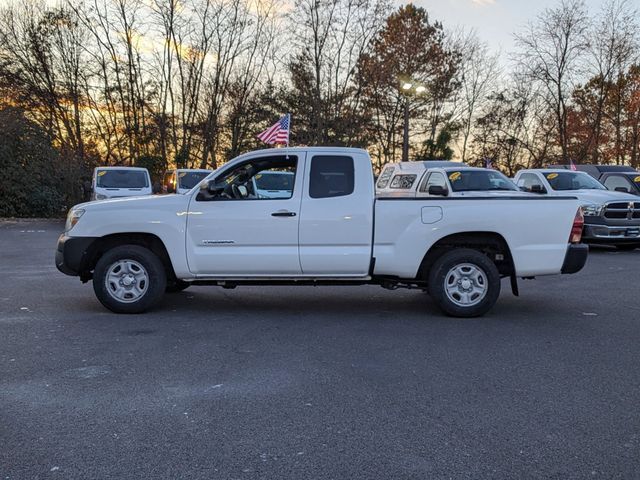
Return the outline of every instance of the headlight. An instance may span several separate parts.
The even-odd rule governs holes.
[[[68,214],[65,227],[65,231],[69,231],[77,224],[79,220],[86,211],[83,209],[71,209]]]
[[[600,216],[604,207],[604,205],[594,204],[585,204],[587,205],[582,205],[583,214],[586,216]]]

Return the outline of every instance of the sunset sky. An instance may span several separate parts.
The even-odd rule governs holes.
[[[506,54],[514,49],[513,33],[545,9],[558,4],[560,0],[414,0],[415,4],[425,8],[434,19],[442,21],[447,28],[462,27],[475,30],[480,38],[488,43],[493,51],[502,51],[502,63],[507,62]],[[598,12],[606,0],[585,0],[591,14]],[[0,0],[0,7],[8,4],[14,0]],[[640,9],[640,0],[628,0],[631,5],[637,4]],[[58,0],[41,0],[51,4],[56,4]],[[408,2],[396,1],[397,6]]]
[[[492,49],[506,53],[514,49],[513,33],[546,8],[559,4],[559,0],[420,0],[416,0],[416,4],[425,8],[434,19],[442,21],[449,28],[459,25],[467,28],[476,30],[480,38],[488,42]],[[591,13],[596,13],[604,5],[604,0],[587,0],[586,4]],[[640,0],[631,0],[632,4],[637,3],[640,8]]]

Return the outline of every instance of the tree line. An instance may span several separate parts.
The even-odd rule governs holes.
[[[409,159],[454,158],[476,165],[488,161],[508,174],[549,163],[611,163],[640,165],[640,69],[638,12],[628,0],[607,0],[599,11],[589,11],[582,0],[561,0],[515,31],[515,51],[495,53],[474,32],[446,25],[411,3],[394,9],[389,0],[162,0],[63,0],[56,6],[37,0],[14,2],[0,9],[0,135],[5,137],[0,148],[0,166],[15,178],[2,182],[2,197],[16,197],[22,185],[47,185],[50,210],[78,201],[80,181],[98,164],[147,166],[155,176],[172,167],[214,168],[244,151],[261,147],[255,135],[287,112],[292,114],[292,145],[341,145],[368,148],[376,169],[401,157],[405,115],[409,124]],[[22,203],[2,206],[0,215],[29,214],[43,205],[30,206],[28,197]]]

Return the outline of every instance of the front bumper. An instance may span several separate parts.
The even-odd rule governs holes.
[[[589,224],[585,224],[583,234],[583,240],[589,243],[623,244],[626,243],[640,243],[640,226],[636,225],[622,226],[615,225]]]
[[[585,244],[570,244],[567,249],[563,265],[561,271],[562,274],[571,274],[580,271],[586,263],[588,257],[589,247]]]
[[[90,247],[97,238],[91,237],[69,237],[62,233],[58,239],[55,257],[55,264],[59,271],[67,275],[74,276],[79,276],[83,269],[87,265],[89,258],[88,252]]]

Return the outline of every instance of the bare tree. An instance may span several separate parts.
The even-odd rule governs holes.
[[[27,2],[20,5],[11,4],[0,12],[0,74],[6,83],[13,89],[18,101],[31,107],[36,119],[64,146],[69,148],[83,159],[84,152],[81,111],[83,106],[82,71],[85,66],[81,46],[84,40],[84,32],[72,12],[64,8],[49,10],[39,3]]]
[[[600,147],[603,124],[603,116],[605,103],[613,82],[619,78],[637,57],[638,37],[637,9],[631,7],[627,0],[610,0],[603,6],[590,35],[591,40],[590,57],[590,64],[596,92],[595,106],[590,127],[590,137],[584,146],[585,150],[591,152],[591,159],[594,163],[598,163],[600,156]]]
[[[520,67],[530,81],[539,83],[548,107],[554,113],[557,129],[557,141],[560,148],[560,155],[563,162],[569,162],[569,152],[567,128],[568,101],[581,73],[586,50],[589,46],[587,35],[589,28],[589,20],[585,5],[583,0],[562,0],[557,7],[545,9],[537,18],[535,22],[529,24],[524,33],[515,35],[518,50],[516,58]]]
[[[458,94],[460,105],[458,118],[462,141],[459,149],[461,162],[466,162],[469,144],[474,132],[475,123],[480,112],[484,111],[489,102],[489,95],[499,82],[500,71],[498,55],[490,53],[488,45],[480,41],[475,32],[463,33],[457,42],[457,50],[461,52],[461,62],[458,75],[461,87]]]

